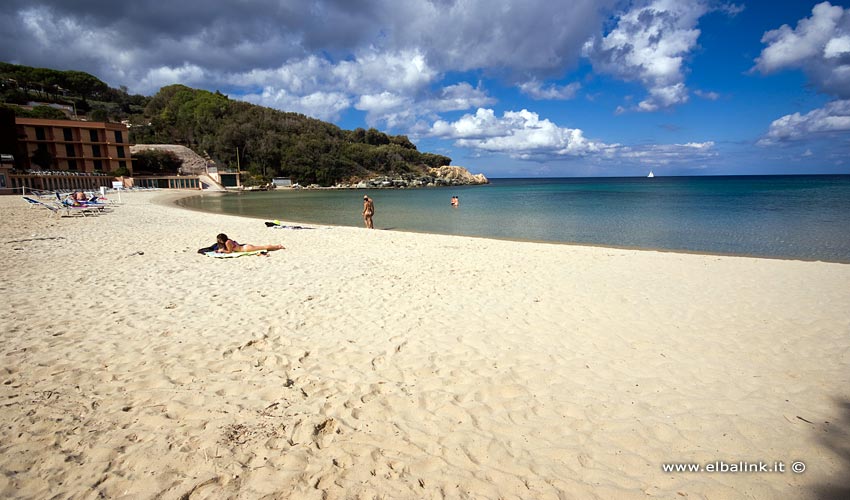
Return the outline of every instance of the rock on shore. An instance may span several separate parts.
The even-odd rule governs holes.
[[[472,174],[465,168],[457,166],[442,166],[438,168],[429,168],[428,174],[438,179],[444,179],[453,182],[457,181],[461,184],[488,184],[489,180],[482,174]]]
[[[488,184],[489,180],[482,174],[471,174],[466,168],[457,166],[442,166],[438,168],[429,168],[425,174],[418,174],[410,173],[380,176],[357,182],[336,184],[335,188],[404,188],[473,185]]]

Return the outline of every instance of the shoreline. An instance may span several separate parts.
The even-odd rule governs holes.
[[[327,225],[311,230],[273,230],[250,218],[186,210],[173,204],[173,192],[122,193],[124,204],[98,217],[55,218],[45,210],[30,209],[19,197],[0,197],[5,302],[0,305],[2,373],[0,388],[0,496],[37,499],[51,496],[156,497],[442,498],[800,498],[806,500],[837,497],[850,488],[845,436],[850,435],[849,267],[841,264],[532,243]],[[721,474],[664,472],[664,463],[756,462],[806,462],[807,472]],[[212,259],[196,253],[220,232],[252,244],[283,244],[287,249],[238,259]]]
[[[850,265],[850,260],[827,260],[811,258],[776,256],[738,253],[715,252],[703,250],[675,249],[580,242],[541,240],[487,236],[426,232],[409,229],[384,229],[376,228],[381,230],[417,234],[429,234],[512,242],[587,247],[653,252],[699,255],[723,257],[733,257],[790,261],[832,263]],[[191,192],[187,193],[174,194],[174,198],[164,203],[173,205],[181,209],[205,214],[230,215],[255,220],[269,220],[269,218],[254,217],[246,215],[227,214],[207,211],[201,209],[179,205],[177,202],[181,199],[197,196],[204,196],[204,193]],[[345,227],[359,229],[362,227],[329,224],[291,219],[287,219],[286,222],[303,225],[314,225],[326,227]],[[224,196],[234,193],[210,193]]]

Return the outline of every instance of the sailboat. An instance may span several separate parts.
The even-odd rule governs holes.
[[[654,173],[651,171],[650,171],[647,177],[649,178],[653,178],[654,177]]]

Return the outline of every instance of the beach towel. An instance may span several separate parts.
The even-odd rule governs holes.
[[[208,247],[202,248],[197,251],[197,253],[201,254],[205,254],[209,252],[213,252],[217,249],[218,245],[218,243],[214,243],[214,244]]]
[[[268,254],[268,250],[258,250],[256,251],[245,252],[241,252],[221,253],[212,251],[203,253],[208,257],[221,258],[232,258],[244,256],[264,254],[262,255]]]
[[[295,225],[285,225],[276,220],[277,221],[271,222],[265,222],[265,226],[276,229],[312,229],[311,227],[307,227]]]

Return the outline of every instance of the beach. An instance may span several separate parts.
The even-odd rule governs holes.
[[[304,230],[268,229],[261,220],[197,212],[172,206],[173,193],[125,192],[112,212],[95,217],[55,217],[12,196],[0,197],[3,273],[0,409],[0,495],[4,498],[535,498],[839,498],[850,490],[850,265],[524,242],[319,225]],[[222,232],[245,244],[283,244],[286,249],[263,255],[218,260],[195,253]],[[763,464],[786,472],[670,472],[664,464]],[[806,464],[802,474],[791,471],[794,461]]]

